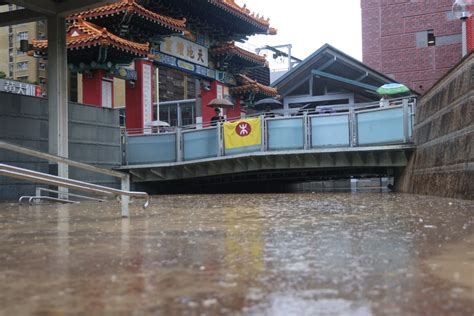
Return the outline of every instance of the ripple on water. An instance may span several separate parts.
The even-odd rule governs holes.
[[[0,314],[16,314],[53,313],[59,310],[88,314],[141,313],[182,314],[365,315],[471,314],[474,309],[473,277],[474,252],[474,237],[473,202],[408,195],[384,194],[328,194],[235,195],[194,195],[154,197],[152,206],[146,212],[138,206],[132,207],[132,219],[123,221],[119,216],[118,204],[84,203],[80,205],[19,207],[15,204],[2,205],[0,220]]]

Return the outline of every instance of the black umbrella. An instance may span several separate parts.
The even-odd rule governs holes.
[[[254,108],[258,110],[268,110],[266,109],[272,110],[280,108],[282,108],[282,102],[276,99],[272,98],[265,98],[254,103]]]
[[[230,108],[234,108],[234,104],[228,100],[227,99],[217,98],[209,102],[208,105],[209,107],[218,108],[224,108],[228,109]]]

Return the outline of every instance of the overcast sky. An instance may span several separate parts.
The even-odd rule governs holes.
[[[278,36],[255,36],[250,39],[249,44],[255,47],[267,45],[293,44],[293,56],[304,59],[326,43],[330,44],[357,59],[362,60],[361,17],[360,0],[244,0],[235,0],[240,5],[246,4],[250,10],[270,18],[270,25],[278,29]]]

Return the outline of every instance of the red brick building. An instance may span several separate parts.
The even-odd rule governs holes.
[[[363,62],[381,72],[388,75],[421,93],[428,90],[435,82],[460,60],[462,53],[461,21],[455,17],[452,11],[453,0],[361,0],[362,16]],[[468,20],[468,28],[472,27],[473,19]],[[471,37],[473,32],[468,32]]]

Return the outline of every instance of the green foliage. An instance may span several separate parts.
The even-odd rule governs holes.
[[[5,72],[1,71],[0,72],[0,79],[6,78],[6,76]]]

